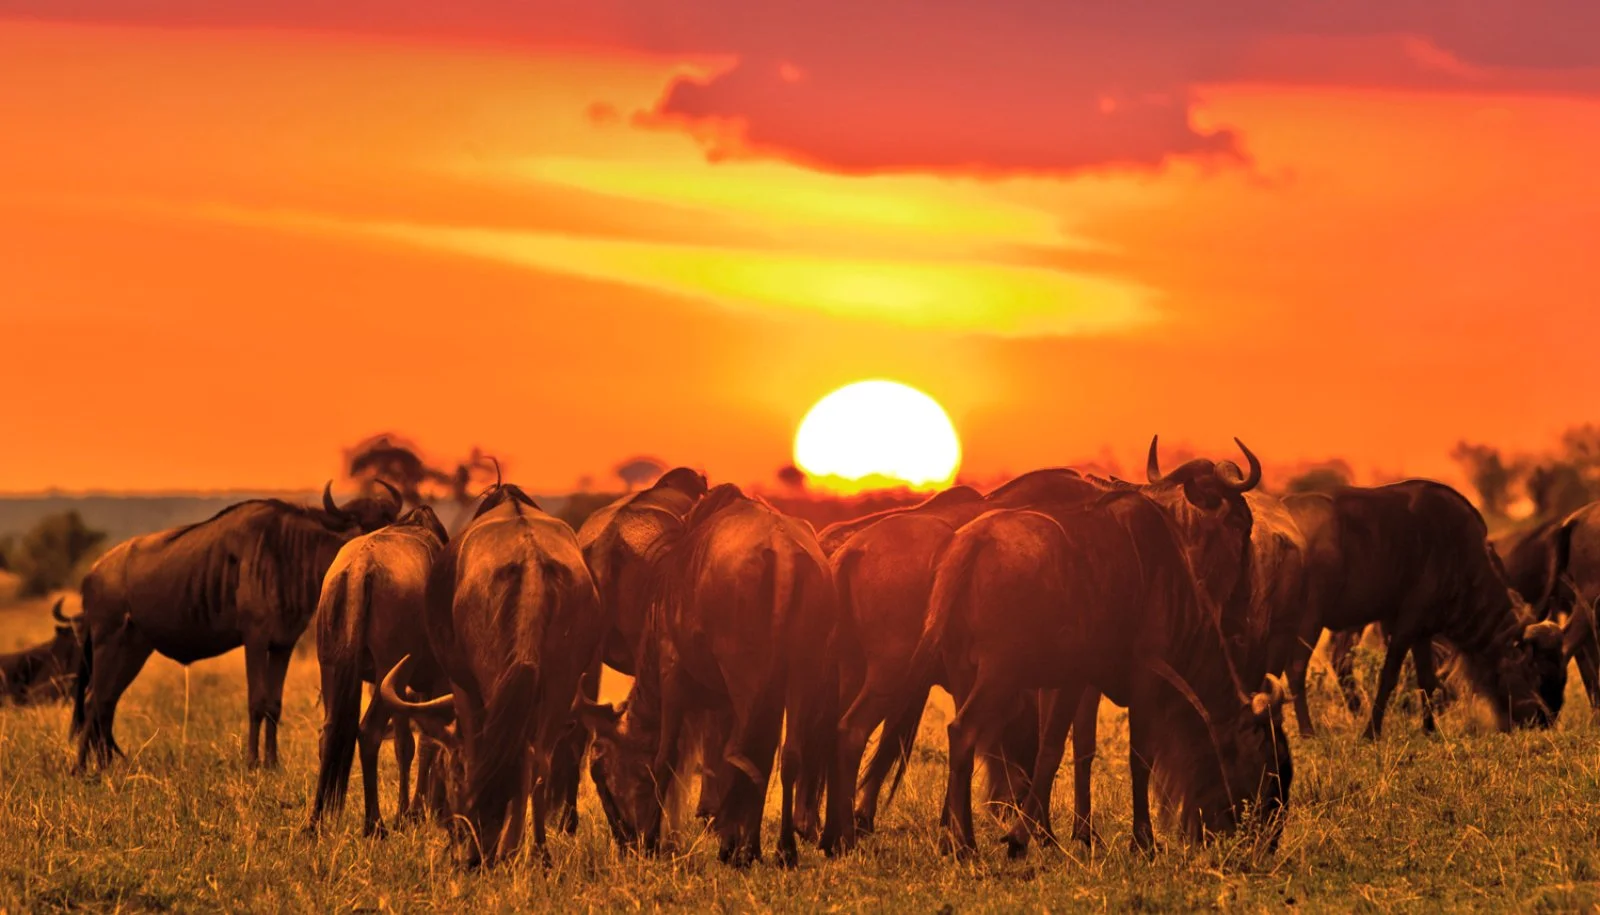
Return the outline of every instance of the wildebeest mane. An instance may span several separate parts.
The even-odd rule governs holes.
[[[473,521],[504,503],[510,503],[519,508],[525,506],[541,512],[542,510],[538,503],[517,485],[509,483],[498,483],[484,494],[473,516]]]

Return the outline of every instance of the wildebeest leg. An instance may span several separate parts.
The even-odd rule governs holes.
[[[1397,633],[1389,641],[1384,664],[1379,679],[1378,691],[1374,698],[1371,717],[1363,735],[1367,739],[1374,739],[1380,736],[1383,719],[1388,702],[1398,682],[1403,662],[1410,649],[1410,640],[1403,638]]]
[[[431,800],[431,781],[434,776],[434,766],[437,758],[438,746],[424,735],[419,739],[416,758],[416,770],[415,789],[408,810],[408,815],[414,819],[421,819],[429,808]]]
[[[388,707],[381,701],[371,701],[360,723],[359,739],[359,752],[362,771],[364,806],[363,835],[382,837],[386,833],[381,817],[379,790],[379,753],[390,718]],[[403,726],[409,734],[409,723],[398,718],[395,722],[396,728],[396,754],[398,759],[399,732]]]
[[[1092,804],[1091,791],[1092,765],[1096,755],[1100,695],[1097,690],[1089,689],[1082,694],[1072,727],[1072,738],[1074,754],[1074,818],[1073,839],[1086,846],[1092,846],[1097,839],[1092,826]]]
[[[697,715],[692,729],[694,738],[698,743],[701,772],[701,780],[695,814],[701,821],[710,822],[720,808],[722,796],[727,787],[727,769],[721,765],[727,736],[731,729],[731,717],[725,712],[708,712]]]
[[[1315,727],[1310,713],[1306,686],[1309,663],[1314,651],[1316,635],[1308,639],[1302,632],[1302,637],[1297,640],[1293,647],[1287,667],[1289,685],[1292,692],[1299,732],[1302,738],[1311,738],[1315,736]]]
[[[830,797],[836,792],[847,798],[856,782],[867,743],[872,733],[891,714],[896,698],[894,684],[883,683],[876,668],[861,688],[840,722],[837,749],[836,782],[828,787]],[[836,822],[832,817],[828,820],[822,842],[824,851],[831,856],[848,852],[857,842],[857,821],[862,818],[862,804],[858,802],[855,815],[847,822]],[[876,791],[870,801],[876,806]]]
[[[1362,703],[1359,686],[1354,674],[1354,652],[1364,632],[1364,626],[1348,630],[1330,632],[1329,649],[1330,663],[1335,673],[1336,681],[1344,699],[1347,708],[1352,715],[1359,713]]]
[[[1578,646],[1573,656],[1592,709],[1600,709],[1600,651],[1591,642]]]
[[[897,691],[890,707],[900,708],[884,721],[877,748],[868,760],[865,773],[861,775],[857,794],[854,817],[858,833],[870,834],[874,830],[876,813],[879,807],[883,785],[897,765],[908,759],[918,733],[931,687],[929,684],[919,684],[908,691]]]
[[[394,716],[393,720],[394,738],[394,751],[398,772],[399,787],[397,806],[397,819],[407,818],[410,812],[411,790],[411,771],[416,752],[416,745],[408,716]]]
[[[1148,854],[1154,850],[1154,837],[1149,804],[1149,785],[1154,745],[1151,724],[1154,708],[1155,684],[1151,683],[1147,671],[1134,678],[1128,713],[1129,731],[1129,758],[1132,789],[1132,801],[1133,847]]]
[[[1017,712],[1023,690],[1007,677],[990,667],[980,667],[971,689],[960,704],[958,712],[948,728],[950,765],[950,777],[946,794],[946,827],[944,832],[945,846],[962,858],[977,852],[972,815],[972,778],[976,754],[993,746],[1009,719]]]
[[[546,777],[530,785],[530,791],[532,814],[532,834],[535,852],[542,863],[547,866],[552,862],[546,843],[546,819],[552,787],[550,779]]]
[[[93,666],[85,713],[85,723],[80,738],[76,771],[82,772],[86,767],[89,754],[93,753],[99,766],[103,767],[109,764],[113,755],[123,755],[114,738],[113,725],[116,707],[124,691],[136,677],[154,649],[143,635],[129,623],[124,622],[122,626],[102,637],[96,636],[93,645]]]
[[[777,863],[783,868],[794,868],[798,863],[798,852],[794,811],[795,788],[801,766],[801,751],[792,739],[785,738],[782,751],[780,773],[780,824],[776,852]]]
[[[1039,742],[1028,788],[1022,798],[1018,817],[1002,840],[1007,846],[1009,858],[1021,858],[1026,852],[1031,836],[1036,835],[1043,841],[1053,840],[1049,811],[1053,782],[1063,756],[1065,743],[1081,688],[1070,687],[1055,691],[1047,691],[1040,696],[1038,712]]]
[[[1417,639],[1412,648],[1412,655],[1416,671],[1418,685],[1422,693],[1422,727],[1424,732],[1431,734],[1436,732],[1436,724],[1433,710],[1436,693],[1439,687],[1432,640],[1428,638]]]

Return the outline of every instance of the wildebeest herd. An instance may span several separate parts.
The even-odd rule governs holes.
[[[1273,847],[1289,810],[1294,765],[1282,713],[1291,696],[1301,736],[1314,733],[1306,696],[1306,664],[1324,629],[1334,633],[1334,667],[1347,675],[1350,634],[1377,623],[1388,644],[1365,735],[1376,739],[1408,653],[1423,693],[1422,727],[1432,730],[1434,702],[1470,693],[1485,701],[1500,728],[1550,725],[1560,712],[1568,661],[1576,659],[1592,703],[1600,694],[1593,608],[1600,595],[1600,503],[1495,544],[1478,510],[1450,487],[1424,480],[1276,498],[1260,490],[1261,463],[1239,442],[1248,467],[1198,458],[1163,471],[1153,439],[1143,485],[1062,468],[1033,471],[985,494],[959,485],[919,503],[816,530],[759,499],[682,467],[593,514],[576,533],[514,485],[497,480],[453,537],[425,505],[407,510],[399,491],[385,483],[340,506],[325,488],[320,508],[256,499],[197,524],[135,538],[105,553],[84,579],[80,617],[56,608],[53,641],[0,659],[3,692],[19,703],[71,694],[78,769],[113,764],[116,703],[153,651],[185,664],[244,647],[249,691],[248,763],[275,766],[284,677],[295,642],[314,622],[325,716],[310,831],[342,809],[354,757],[361,758],[365,833],[381,834],[377,754],[392,736],[400,775],[398,815],[441,821],[468,867],[516,855],[531,821],[534,851],[544,856],[547,826],[574,832],[584,761],[616,844],[651,854],[667,847],[695,782],[694,809],[718,838],[721,860],[742,867],[762,857],[762,815],[775,765],[780,780],[779,864],[794,865],[802,839],[841,856],[870,833],[909,760],[930,689],[940,685],[954,697],[941,834],[946,851],[973,854],[972,780],[981,760],[990,795],[1012,819],[1004,841],[1014,857],[1036,839],[1054,841],[1050,790],[1071,738],[1075,788],[1072,839],[1093,842],[1089,789],[1101,697],[1128,709],[1134,845],[1153,848],[1152,786],[1167,830],[1192,840],[1249,829]],[[596,702],[602,664],[634,678],[625,702]]]

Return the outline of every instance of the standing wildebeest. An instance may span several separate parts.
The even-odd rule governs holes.
[[[1151,499],[1136,491],[1118,491],[1085,504],[993,511],[962,527],[941,561],[917,664],[923,670],[943,660],[959,710],[950,726],[950,770],[943,821],[946,842],[963,854],[975,851],[970,799],[973,754],[993,742],[1026,689],[1056,689],[1065,708],[1077,709],[1081,694],[1091,687],[1129,709],[1135,845],[1148,849],[1153,841],[1147,796],[1152,766],[1186,836],[1234,829],[1246,803],[1253,803],[1276,829],[1293,775],[1278,713],[1279,697],[1243,693],[1217,615],[1195,583],[1176,522]]]
[[[707,726],[726,737],[711,763],[720,787],[712,823],[720,838],[720,859],[742,867],[759,859],[762,810],[775,753],[783,734],[781,826],[777,847],[780,864],[797,862],[795,795],[816,797],[832,757],[838,705],[836,669],[826,660],[837,613],[830,570],[809,526],[725,484],[712,489],[647,557],[658,585],[637,651],[637,675],[623,712],[604,705],[587,709],[597,733],[591,774],[618,845],[658,849],[687,761],[704,742],[691,737]],[[848,788],[830,792],[829,817],[848,815]]]
[[[54,636],[48,641],[14,653],[0,654],[0,695],[19,705],[70,698],[80,664],[83,649],[82,616],[68,617],[63,613],[64,598],[54,604],[51,612],[56,624]]]
[[[1419,684],[1430,697],[1439,685],[1430,639],[1440,635],[1459,653],[1465,678],[1493,707],[1498,726],[1549,722],[1560,705],[1565,676],[1558,626],[1520,618],[1480,513],[1454,489],[1429,481],[1410,481],[1373,488],[1341,487],[1329,493],[1290,495],[1285,501],[1307,541],[1306,596],[1297,642],[1287,663],[1292,691],[1303,696],[1309,656],[1323,627],[1341,630],[1379,621],[1390,639],[1366,737],[1377,737],[1406,652],[1412,652]],[[1423,704],[1423,730],[1435,730],[1431,705]],[[1310,718],[1302,718],[1302,730],[1310,732]]]
[[[320,510],[269,499],[234,504],[206,521],[125,541],[96,561],[81,586],[87,630],[75,697],[72,733],[80,737],[77,768],[82,771],[92,753],[102,766],[120,752],[112,733],[116,704],[154,650],[185,665],[245,647],[250,725],[245,751],[252,767],[260,762],[261,729],[266,722],[265,765],[278,765],[277,735],[284,679],[293,648],[316,609],[324,574],[345,541],[393,522],[402,506],[399,492],[384,482],[391,498],[357,498],[339,508],[326,486]]]
[[[324,717],[317,788],[310,822],[315,825],[328,810],[336,813],[343,808],[353,756],[359,740],[365,804],[364,835],[383,830],[379,807],[378,754],[392,711],[381,701],[370,702],[364,717],[361,712],[361,682],[375,683],[406,655],[415,661],[411,683],[432,684],[440,675],[428,641],[426,617],[427,584],[434,562],[448,541],[447,533],[430,507],[419,506],[388,527],[354,539],[341,548],[325,576],[316,621],[318,662],[321,670]],[[409,780],[415,745],[408,717],[393,713],[394,738],[399,777],[398,816],[405,817],[410,809]],[[433,752],[433,743],[425,741],[417,784],[417,803],[422,803]]]
[[[486,495],[470,524],[445,548],[433,565],[427,592],[427,629],[433,656],[451,688],[451,694],[424,701],[411,700],[406,682],[411,659],[402,658],[380,684],[380,697],[394,712],[409,715],[447,748],[449,758],[435,766],[444,768],[449,806],[471,834],[453,830],[466,844],[466,865],[492,864],[512,855],[520,846],[531,793],[534,844],[544,856],[552,755],[571,727],[582,680],[600,653],[606,625],[591,578],[570,527],[545,513],[516,485],[499,484]]]

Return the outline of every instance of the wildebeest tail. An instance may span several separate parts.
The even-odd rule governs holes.
[[[518,662],[511,665],[497,680],[489,692],[485,718],[479,729],[480,739],[476,742],[477,757],[467,788],[469,817],[476,824],[490,826],[495,834],[477,836],[486,857],[494,857],[501,830],[510,817],[523,817],[525,797],[523,793],[530,757],[529,749],[537,716],[530,712],[538,707],[539,673],[534,663]]]
[[[312,815],[313,823],[329,810],[336,813],[343,809],[360,726],[362,682],[357,644],[351,644],[351,636],[364,632],[370,613],[373,588],[369,575],[358,576],[358,594],[350,595],[350,574],[342,571],[333,577],[320,597],[317,615],[319,664],[321,669],[324,715],[317,786]]]

